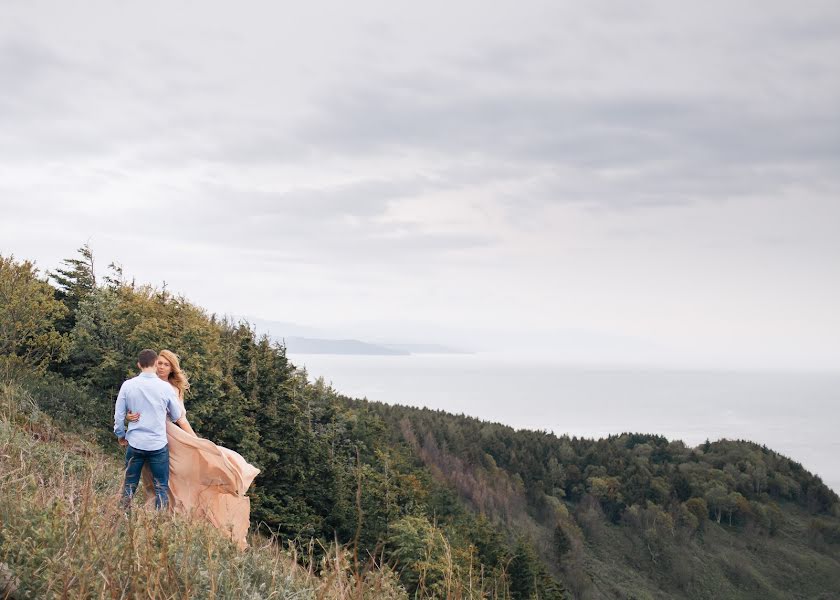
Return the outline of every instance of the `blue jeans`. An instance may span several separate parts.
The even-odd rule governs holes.
[[[141,476],[141,472],[144,464],[148,463],[153,478],[155,494],[155,509],[167,508],[168,503],[169,455],[168,444],[161,449],[149,451],[138,449],[128,446],[126,450],[126,463],[125,480],[122,499],[124,508],[129,508],[136,491]]]

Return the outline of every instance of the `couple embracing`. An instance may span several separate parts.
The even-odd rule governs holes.
[[[166,509],[206,520],[227,534],[242,550],[247,546],[246,537],[249,525],[250,501],[245,492],[260,471],[234,451],[197,436],[187,419],[183,399],[189,386],[186,376],[180,368],[179,357],[169,350],[162,350],[159,355],[154,350],[142,350],[138,357],[139,375],[123,383],[116,400],[114,432],[126,450],[126,470],[122,496],[124,507],[129,508],[142,476],[150,503],[153,497],[156,509]]]

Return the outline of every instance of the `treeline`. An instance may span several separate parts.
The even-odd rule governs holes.
[[[447,475],[480,512],[502,517],[511,514],[515,494],[501,493],[502,505],[488,482],[499,485],[498,471],[515,480],[525,502],[537,512],[558,500],[578,504],[588,496],[595,498],[611,521],[617,524],[630,507],[654,503],[663,507],[683,502],[708,508],[697,516],[731,524],[754,524],[771,532],[778,501],[794,501],[813,514],[840,515],[840,499],[829,487],[799,464],[763,446],[744,441],[723,440],[690,448],[680,441],[669,441],[661,436],[633,433],[614,435],[597,441],[525,430],[434,410],[370,403],[370,409],[375,411],[398,437],[407,438],[428,463],[439,467],[439,473]]]
[[[406,440],[439,481],[451,485],[473,510],[518,532],[525,532],[547,564],[555,565],[577,596],[593,588],[583,571],[592,554],[590,546],[610,544],[602,534],[605,526],[614,526],[634,542],[629,549],[652,560],[637,565],[661,573],[666,563],[673,576],[669,582],[686,589],[696,575],[681,569],[689,559],[684,550],[689,541],[698,549],[703,543],[704,533],[711,524],[722,525],[748,543],[776,536],[785,523],[790,524],[793,505],[809,516],[804,539],[837,559],[840,555],[836,541],[840,532],[840,497],[801,465],[763,446],[744,441],[707,442],[696,448],[655,435],[626,433],[596,440],[555,435],[545,432],[514,429],[504,425],[430,409],[361,402],[388,424],[393,444]],[[358,405],[361,401],[346,399],[347,405]]]
[[[366,406],[349,404],[321,381],[309,383],[306,372],[288,362],[283,346],[256,335],[247,322],[216,317],[169,291],[128,281],[114,263],[100,281],[90,248],[86,246],[54,272],[42,275],[31,262],[0,256],[0,374],[4,380],[23,382],[44,411],[64,422],[93,430],[105,448],[115,448],[111,431],[114,399],[121,382],[135,374],[136,354],[141,348],[170,349],[179,355],[192,385],[185,401],[192,425],[201,435],[236,450],[263,471],[250,491],[253,527],[262,532],[305,544],[311,540],[351,544],[357,563],[394,567],[410,594],[422,597],[463,597],[564,598],[564,586],[551,575],[527,543],[516,543],[488,520],[466,509],[452,488],[434,477],[406,442],[394,443],[385,422]]]

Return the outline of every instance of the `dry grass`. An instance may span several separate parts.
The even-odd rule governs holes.
[[[38,410],[26,391],[9,382],[0,386],[0,598],[90,598],[125,599],[214,598],[375,599],[407,598],[394,573],[371,562],[353,570],[353,555],[346,547],[334,545],[316,561],[309,544],[307,560],[299,561],[301,549],[281,547],[275,540],[252,536],[250,549],[242,552],[209,525],[144,509],[138,501],[129,516],[120,511],[118,499],[122,476],[118,461],[104,455],[93,443],[73,434],[66,434]]]

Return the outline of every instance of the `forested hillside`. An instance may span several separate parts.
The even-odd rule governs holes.
[[[840,499],[801,465],[749,442],[719,441],[693,448],[656,436],[626,434],[596,441],[514,429],[447,413],[380,404],[344,397],[289,363],[283,347],[255,334],[249,324],[216,317],[171,292],[134,283],[113,264],[99,281],[90,250],[85,247],[53,274],[39,273],[30,262],[0,256],[0,378],[29,394],[45,414],[67,427],[96,433],[101,448],[118,455],[111,429],[115,391],[135,370],[136,354],[141,348],[170,349],[180,355],[192,385],[185,404],[198,434],[237,450],[263,471],[251,489],[253,530],[285,540],[339,542],[354,556],[358,575],[365,567],[393,567],[410,596],[468,598],[671,598],[836,598],[840,589]],[[7,539],[0,536],[0,560],[15,569]]]

